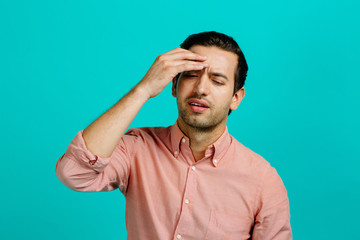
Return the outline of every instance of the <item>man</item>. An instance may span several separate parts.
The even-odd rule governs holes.
[[[245,95],[244,84],[248,67],[243,54],[235,41],[229,36],[215,32],[205,32],[191,35],[177,48],[158,56],[144,77],[133,89],[111,108],[85,129],[78,132],[63,155],[58,160],[56,167],[56,175],[65,185],[74,190],[87,192],[110,191],[119,188],[126,198],[126,225],[129,239],[210,239],[292,239],[289,206],[287,192],[281,179],[274,168],[263,158],[240,143],[229,134],[226,124],[227,118],[231,111],[236,109]],[[157,96],[172,80],[172,94],[177,100],[179,115],[175,124],[168,127],[147,127],[130,130],[124,134],[137,113],[148,99]]]

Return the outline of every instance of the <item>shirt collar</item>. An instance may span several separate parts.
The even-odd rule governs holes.
[[[231,143],[231,137],[226,126],[224,133],[220,136],[220,138],[213,143],[214,144],[209,145],[205,153],[205,156],[212,155],[210,158],[213,166],[217,167],[227,151]],[[180,145],[183,143],[189,144],[189,138],[183,134],[178,125],[178,121],[177,120],[175,124],[171,126],[170,135],[171,133],[171,144],[173,153],[176,158],[180,152]]]

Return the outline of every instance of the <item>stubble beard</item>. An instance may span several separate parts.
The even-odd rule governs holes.
[[[218,112],[218,114],[211,112],[210,113],[207,117],[205,116],[200,116],[204,113],[194,113],[190,110],[185,107],[178,107],[179,111],[179,115],[182,120],[186,124],[190,127],[199,132],[208,132],[214,130],[227,116],[229,109],[224,108],[222,112]],[[210,108],[205,111],[210,111],[212,110],[212,106],[210,106]]]

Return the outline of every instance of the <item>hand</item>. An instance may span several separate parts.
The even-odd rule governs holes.
[[[206,56],[202,56],[188,50],[177,47],[177,48],[158,56],[146,74],[143,78],[139,83],[138,86],[142,86],[145,93],[147,93],[149,98],[157,96],[172,80],[177,74],[186,71],[196,70],[200,70],[208,66],[208,64],[204,62],[206,60]]]

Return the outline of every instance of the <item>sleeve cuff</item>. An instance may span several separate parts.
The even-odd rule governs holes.
[[[73,139],[69,145],[65,153],[66,156],[72,159],[97,171],[100,172],[108,165],[112,157],[112,156],[106,158],[102,157],[100,157],[90,152],[86,146],[84,139],[82,135],[82,134],[84,130],[80,130]]]

